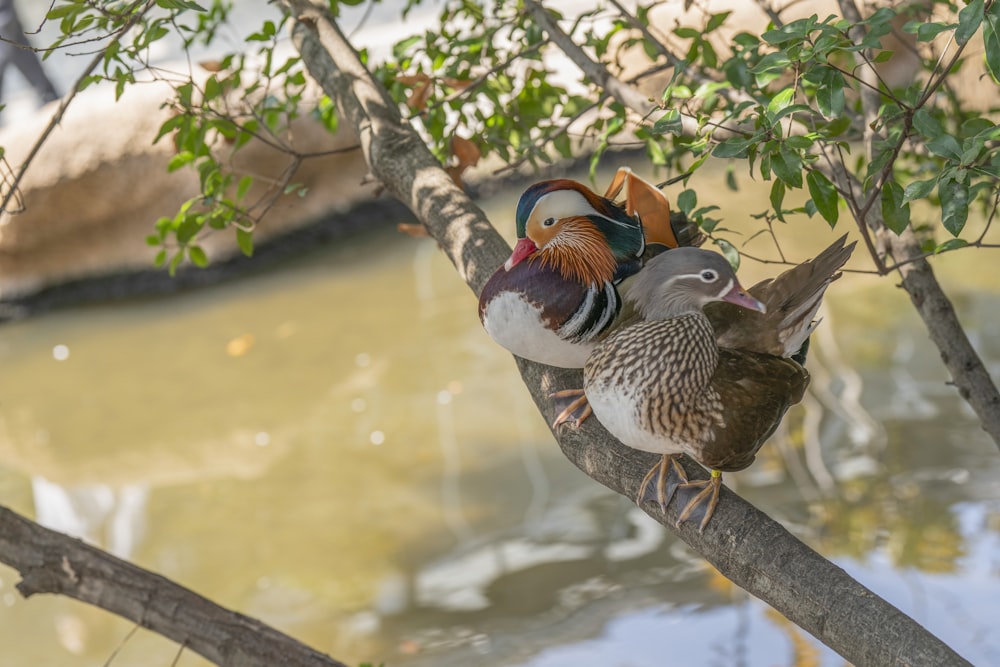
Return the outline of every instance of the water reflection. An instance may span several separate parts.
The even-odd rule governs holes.
[[[343,660],[417,667],[425,665],[646,665],[671,660],[684,665],[841,665],[841,659],[723,579],[632,504],[587,479],[561,456],[516,375],[513,362],[480,331],[472,296],[432,243],[377,231],[339,247],[326,249],[260,277],[175,298],[64,312],[0,328],[0,500],[177,580],[222,603],[264,620]],[[978,619],[990,618],[1000,591],[998,454],[950,387],[920,327],[892,286],[849,277],[837,283],[809,358],[813,387],[751,469],[728,477],[726,482],[979,664],[1000,664],[1000,643]],[[130,630],[128,624],[68,600],[16,597],[12,572],[1,570],[0,641],[13,664],[102,665]],[[983,353],[1000,369],[1000,310],[995,293],[961,291],[958,305]],[[177,648],[140,631],[128,640],[112,665],[169,665]],[[205,664],[185,654],[179,665]]]
[[[99,484],[64,487],[37,475],[31,479],[36,521],[46,527],[78,537],[95,544],[99,544],[112,554],[124,559],[132,556],[145,528],[145,509],[149,493],[149,487],[141,484],[127,485],[120,488]]]

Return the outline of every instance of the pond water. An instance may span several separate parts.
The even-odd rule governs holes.
[[[844,661],[754,598],[734,587],[631,503],[590,480],[563,458],[515,372],[513,360],[480,331],[474,297],[429,239],[414,240],[383,227],[240,281],[166,298],[71,309],[0,327],[0,502],[180,582],[221,604],[256,617],[351,665],[367,662],[394,666],[511,665],[530,667],[681,665],[842,665]],[[979,665],[1000,664],[1000,639],[992,627],[1000,602],[1000,454],[954,391],[905,295],[886,280],[851,274],[833,286],[809,362],[814,384],[749,471],[726,476],[726,483]],[[5,665],[78,667],[109,664],[115,667],[206,664],[166,641],[103,612],[57,596],[19,597],[16,572],[0,565],[0,637]],[[968,250],[936,263],[975,342],[995,371],[1000,363],[1000,309],[994,254]],[[739,221],[766,208],[766,192],[747,192],[718,202],[729,227],[751,230]],[[789,254],[804,259],[837,236],[816,222],[789,230]],[[483,202],[509,238],[514,192]],[[747,262],[741,273],[760,277],[776,269]],[[761,236],[748,247],[768,251]]]

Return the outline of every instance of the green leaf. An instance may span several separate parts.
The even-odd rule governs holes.
[[[239,181],[237,189],[237,200],[243,200],[252,185],[254,180],[252,176],[248,175],[244,175]]]
[[[167,250],[165,248],[160,250],[157,254],[154,259],[154,265],[157,267],[162,267],[166,261],[167,254]]]
[[[959,25],[956,31],[955,38],[958,44],[965,44],[975,33],[984,20],[984,0],[973,0],[961,10],[958,15],[959,19]]]
[[[237,243],[242,253],[247,257],[252,257],[254,248],[252,232],[243,229],[238,227],[236,231],[236,237]]]
[[[725,11],[711,15],[704,32],[709,33],[714,31],[721,26],[732,13],[731,11]]]
[[[845,83],[842,73],[830,67],[823,76],[822,83],[817,87],[816,100],[820,113],[827,119],[837,118],[842,114],[845,104],[845,98],[844,91]]]
[[[772,185],[769,198],[773,209],[778,219],[784,221],[782,209],[783,200],[786,192],[786,188],[785,183],[781,180],[775,180]]]
[[[956,181],[950,180],[940,184],[938,189],[942,207],[942,222],[945,227],[952,235],[957,237],[964,227],[968,216],[968,205],[969,193],[967,184]]]
[[[720,250],[732,267],[734,271],[738,270],[740,263],[740,255],[738,251],[731,243],[724,239],[718,238],[713,240],[715,244]]]
[[[754,74],[761,74],[769,72],[782,72],[786,71],[791,63],[791,60],[787,54],[783,52],[777,52],[768,54],[762,58],[755,66],[750,69],[750,72]]]
[[[393,47],[393,54],[396,60],[400,60],[415,46],[423,39],[423,35],[415,35],[398,42]]]
[[[553,140],[553,145],[562,157],[569,159],[573,157],[573,154],[571,140],[568,134],[563,133],[556,136]]]
[[[809,105],[803,104],[792,104],[787,106],[786,106],[770,117],[771,123],[776,123],[789,114],[805,112],[810,114],[814,111]]]
[[[651,131],[656,134],[667,134],[667,133],[679,135],[682,131],[681,116],[679,110],[674,109],[670,109],[659,119],[652,126]]]
[[[924,137],[928,139],[935,139],[944,134],[944,128],[926,109],[922,108],[913,115],[913,127]]]
[[[787,150],[783,148],[778,152],[771,155],[771,169],[777,177],[793,188],[802,188],[802,163],[801,158],[796,152]]]
[[[203,268],[207,266],[209,262],[206,253],[200,246],[194,245],[188,245],[187,250],[188,254],[192,262],[197,266]]]
[[[181,11],[189,9],[201,12],[206,12],[205,9],[196,3],[190,0],[157,0],[156,4],[162,8],[170,10],[171,9]]]
[[[920,23],[916,29],[916,33],[918,41],[931,41],[941,33],[956,28],[955,24],[948,25],[939,23]]]
[[[813,170],[808,172],[806,176],[806,182],[808,190],[816,209],[832,229],[836,224],[839,217],[839,194],[831,181],[821,172]]]
[[[943,252],[949,251],[968,246],[968,242],[966,240],[958,238],[952,238],[954,239],[949,239],[937,246],[934,251],[936,255]]]
[[[157,134],[152,143],[156,143],[166,134],[178,128],[190,120],[189,116],[185,114],[178,114],[171,117],[162,124]]]
[[[730,137],[716,145],[712,151],[713,156],[720,158],[743,158],[747,156],[747,150],[754,140],[740,137]]]
[[[826,137],[830,138],[838,136],[850,129],[851,125],[851,118],[845,115],[833,119],[828,123],[818,128],[821,134]]]
[[[942,134],[942,135],[926,143],[927,148],[933,153],[941,157],[957,159],[961,157],[962,151],[961,147],[956,139],[952,136],[948,134]]]
[[[898,235],[910,225],[910,213],[909,204],[905,202],[903,190],[897,182],[889,181],[883,186],[881,204],[883,219],[887,227]]]
[[[786,107],[790,105],[794,96],[795,90],[792,86],[781,91],[772,98],[768,104],[766,114],[770,119],[774,120],[774,116]]]
[[[985,58],[987,68],[995,83],[1000,83],[1000,3],[993,2],[984,18],[983,31]]]
[[[938,182],[938,177],[926,180],[913,182],[905,187],[903,201],[908,202],[927,197],[934,189]]]
[[[177,270],[184,258],[184,254],[183,250],[178,250],[171,259],[168,268],[169,273],[172,277],[175,275]]]
[[[677,204],[679,209],[686,215],[693,211],[697,203],[697,195],[695,191],[691,189],[686,189],[677,196]]]
[[[647,154],[652,164],[660,166],[667,164],[668,160],[667,156],[662,147],[655,138],[649,138],[646,143]]]

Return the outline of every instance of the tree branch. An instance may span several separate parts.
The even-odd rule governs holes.
[[[728,578],[768,603],[856,665],[968,664],[965,660],[907,616],[813,551],[761,512],[725,488],[714,519],[703,535],[690,523],[675,528],[677,513],[672,505],[664,515],[658,507],[642,509],[672,530]],[[293,40],[313,76],[347,119],[356,127],[372,172],[424,222],[477,295],[488,276],[504,259],[508,249],[484,216],[449,179],[411,128],[401,122],[398,111],[366,70],[328,11],[305,0],[284,0],[293,12]],[[578,431],[556,431],[556,438],[564,454],[585,473],[603,485],[630,498],[636,497],[640,481],[656,458],[619,444],[594,420],[590,420]],[[547,396],[553,391],[582,384],[579,371],[563,371],[518,359],[519,371],[541,412],[550,423],[555,414]],[[706,479],[706,471],[689,461],[684,464],[691,478]]]
[[[84,69],[68,93],[62,98],[49,123],[39,137],[20,166],[9,187],[0,200],[0,213],[16,213],[21,211],[12,211],[8,209],[11,200],[17,197],[19,186],[30,165],[51,133],[60,123],[68,107],[79,91],[83,83],[93,70],[103,61],[108,48],[117,42],[156,4],[156,0],[147,0],[144,6],[139,10],[133,13],[122,27],[117,30],[108,45],[99,51]]]
[[[881,212],[881,190],[877,189],[859,212],[858,224],[864,234],[866,226],[874,231],[879,246],[891,254],[902,279],[901,287],[906,291],[935,344],[959,394],[973,409],[985,430],[1000,448],[1000,393],[966,334],[951,303],[934,274],[910,226],[898,235],[885,226]],[[881,102],[877,89],[861,87],[861,99],[866,131],[866,146],[872,146],[872,127]],[[848,192],[855,203],[864,200],[861,183],[844,169],[837,169],[832,173],[842,191]],[[862,16],[853,0],[839,0],[842,16],[854,25],[852,34],[857,42],[864,36],[853,33],[866,30],[860,23]],[[859,53],[855,57],[862,76],[875,77],[869,54]]]
[[[624,83],[609,72],[602,64],[595,61],[559,27],[551,14],[539,3],[534,0],[525,0],[525,8],[537,24],[546,31],[552,41],[582,70],[587,80],[594,84],[621,103],[625,107],[637,113],[644,119],[659,107],[635,88]]]
[[[64,595],[107,610],[176,642],[218,665],[239,665],[243,667],[341,667],[345,665],[254,619],[224,608],[180,585],[70,537],[43,527],[4,507],[0,507],[0,561],[17,570],[23,579],[16,586],[24,597],[47,593]]]
[[[313,78],[320,82],[341,113],[357,131],[362,150],[375,178],[395,197],[411,207],[418,219],[434,230],[433,234],[456,267],[463,280],[478,292],[509,252],[509,247],[490,225],[480,209],[471,202],[426,148],[422,140],[409,126],[405,126],[399,111],[384,89],[374,81],[354,50],[324,10],[305,0],[285,0],[295,17],[293,40]]]

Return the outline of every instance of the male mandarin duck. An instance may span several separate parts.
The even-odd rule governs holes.
[[[809,382],[808,372],[791,357],[798,353],[817,324],[814,318],[824,293],[854,249],[843,237],[816,257],[744,292],[725,257],[699,248],[681,248],[653,257],[636,277],[629,293],[642,319],[617,329],[589,356],[584,369],[584,390],[593,413],[611,434],[630,447],[664,455],[643,479],[637,501],[656,500],[665,509],[676,489],[699,489],[681,512],[678,523],[685,521],[706,501],[699,529],[704,530],[718,502],[722,471],[738,471],[750,466],[763,442],[773,433],[789,406],[800,401]],[[674,457],[683,452],[711,470],[711,479],[691,482]],[[667,486],[671,468],[681,482]],[[557,422],[571,421],[564,413]],[[650,487],[655,476],[655,493]]]
[[[620,169],[605,196],[600,196],[582,184],[568,179],[547,180],[532,185],[522,194],[516,209],[517,242],[510,257],[492,276],[480,294],[479,315],[485,330],[496,342],[519,357],[557,367],[581,369],[593,348],[611,330],[622,304],[617,285],[640,270],[645,257],[663,249],[700,243],[702,236],[695,225],[679,215],[671,222],[669,203],[661,191],[625,169]],[[612,201],[624,187],[626,200],[623,206]]]

